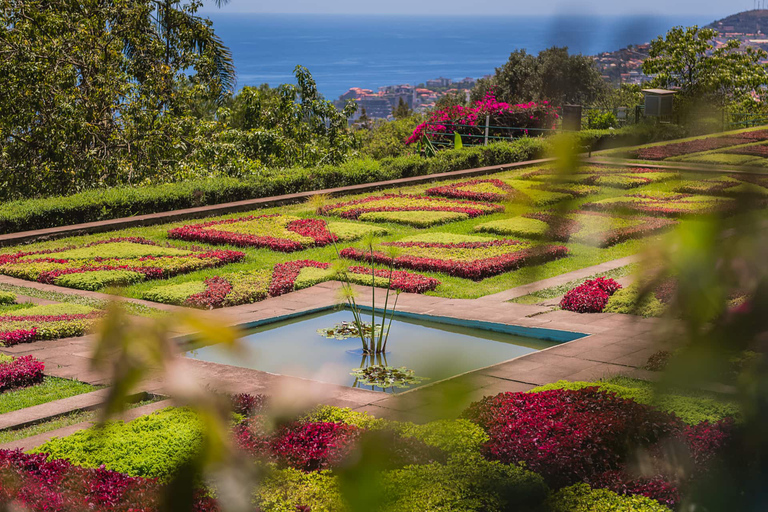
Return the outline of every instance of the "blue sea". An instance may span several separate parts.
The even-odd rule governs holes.
[[[307,67],[313,75],[320,91],[326,98],[335,99],[352,86],[375,89],[381,86],[405,83],[415,85],[440,76],[455,79],[467,77],[478,78],[492,73],[507,60],[510,53],[519,48],[534,54],[553,45],[569,47],[572,52],[591,55],[649,41],[676,25],[708,24],[714,20],[693,14],[685,17],[645,17],[639,16],[617,17],[487,17],[255,14],[227,13],[225,8],[205,14],[213,21],[215,30],[232,50],[238,73],[238,87],[267,83],[273,86],[293,81],[293,70],[298,63]]]

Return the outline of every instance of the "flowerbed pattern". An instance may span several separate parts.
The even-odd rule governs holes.
[[[149,240],[138,238],[113,238],[77,247],[16,253],[0,255],[0,273],[23,279],[89,290],[97,290],[109,285],[123,285],[142,280],[158,279],[241,261],[245,256],[243,252],[218,250],[204,251],[185,251],[163,247]],[[167,250],[173,253],[165,255],[145,255],[140,251],[143,246],[151,246],[150,251]],[[75,252],[90,248],[97,250],[101,257]],[[136,249],[126,257],[126,248]]]
[[[524,174],[521,178],[545,182],[555,187],[573,183],[583,185],[603,186],[612,188],[629,189],[660,182],[677,177],[678,173],[649,168],[627,168],[603,166],[598,165],[578,170],[577,172],[569,175],[561,175],[554,169],[548,168],[540,169]]]
[[[560,303],[562,309],[579,313],[599,313],[603,311],[612,295],[618,290],[622,288],[621,285],[614,280],[609,278],[600,277],[592,280],[588,280],[565,294]]]
[[[690,195],[690,194],[633,194],[625,196],[616,197],[582,205],[582,209],[589,210],[602,211],[629,210],[647,214],[674,217],[697,215],[703,215],[715,213],[728,213],[736,208],[736,203],[729,199]]]
[[[525,214],[522,218],[505,219],[481,224],[475,227],[476,231],[533,238],[544,238],[564,242],[572,241],[602,247],[608,247],[632,239],[646,237],[675,225],[677,221],[655,217],[615,217],[601,212],[575,212],[562,215],[547,212]],[[542,223],[530,223],[525,219],[533,219]]]
[[[342,257],[379,264],[392,264],[399,268],[407,268],[419,271],[434,271],[468,279],[479,280],[526,266],[545,262],[567,256],[569,251],[566,247],[549,245],[533,246],[529,243],[508,239],[478,242],[445,243],[433,242],[390,242],[381,245],[397,247],[403,254],[393,259],[382,252],[375,251],[372,256],[369,252],[350,247],[341,251]]]
[[[305,219],[277,214],[258,216],[249,216],[232,219],[214,221],[175,228],[168,231],[168,238],[216,244],[227,244],[242,247],[261,247],[282,252],[291,252],[301,250],[311,246],[325,246],[339,239],[330,232],[325,221],[320,219]]]
[[[480,425],[490,436],[483,449],[486,458],[512,464],[524,462],[528,468],[542,475],[549,484],[557,488],[584,481],[594,487],[604,487],[622,494],[638,494],[650,497],[674,508],[691,479],[680,479],[669,473],[663,462],[662,444],[673,439],[687,448],[695,467],[694,475],[705,471],[708,463],[727,442],[733,423],[729,418],[713,424],[706,422],[696,425],[685,425],[674,416],[600,390],[594,386],[575,390],[561,389],[531,393],[503,393],[493,397],[487,397],[471,405],[464,416]],[[650,457],[656,475],[651,478],[634,477],[629,469],[631,458],[636,449],[643,449]]]
[[[477,201],[492,202],[496,202],[506,200],[522,200],[526,196],[508,184],[498,179],[477,179],[443,186],[430,188],[425,192],[429,196],[436,196]]]
[[[701,194],[717,196],[768,196],[768,179],[756,176],[738,175],[732,176],[724,176],[719,178],[699,181],[688,181],[683,183],[676,191],[680,193],[691,194]]]
[[[423,293],[434,290],[440,283],[439,280],[420,274],[399,270],[395,270],[391,272],[387,269],[376,269],[374,273],[377,286],[387,287],[387,281],[391,279],[391,288],[397,290],[408,293]],[[347,276],[349,280],[362,285],[370,285],[372,272],[371,268],[359,266],[352,266],[347,269]]]
[[[258,302],[266,298],[268,294],[268,288],[272,272],[266,270],[253,271],[228,274],[208,278],[203,281],[190,282],[177,285],[166,285],[153,288],[143,293],[142,298],[153,301],[203,309],[214,309]]]
[[[768,145],[764,144],[756,144],[758,145],[753,145],[731,148],[722,151],[722,153],[752,156],[764,158],[768,158]]]
[[[0,392],[18,388],[27,387],[42,382],[44,377],[44,364],[30,355],[13,358],[9,361],[0,362]]]
[[[734,134],[663,145],[641,148],[629,152],[629,157],[644,160],[662,160],[673,157],[694,153],[715,150],[727,147],[761,141],[768,140],[768,130],[758,130],[738,134]]]
[[[413,195],[402,195],[387,194],[379,196],[370,196],[362,199],[325,206],[319,209],[319,213],[323,215],[333,215],[350,219],[357,219],[366,214],[389,212],[448,212],[460,214],[466,218],[473,218],[479,216],[504,211],[503,206],[485,202],[448,199],[437,197]]]
[[[7,314],[0,315],[0,346],[10,346],[40,340],[54,339],[67,337],[80,336],[90,329],[96,320],[103,315],[103,311],[95,310],[87,306],[66,305],[42,306]],[[72,308],[73,312],[62,314],[58,312]]]

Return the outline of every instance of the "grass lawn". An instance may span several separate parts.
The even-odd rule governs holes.
[[[94,391],[102,388],[104,386],[95,386],[77,381],[50,376],[46,376],[42,383],[24,388],[6,391],[0,394],[0,414],[6,413],[45,403]]]

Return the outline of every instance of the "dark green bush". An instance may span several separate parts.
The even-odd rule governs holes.
[[[0,233],[8,233],[116,218],[285,194],[446,172],[474,167],[513,163],[539,157],[545,148],[545,140],[532,138],[468,149],[443,151],[429,160],[416,156],[405,156],[380,160],[358,159],[340,165],[263,171],[244,179],[222,177],[169,184],[137,187],[117,187],[100,190],[92,190],[72,195],[8,202],[0,205]]]

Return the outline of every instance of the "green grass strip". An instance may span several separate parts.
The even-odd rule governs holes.
[[[98,390],[104,386],[96,386],[73,380],[46,376],[42,383],[29,387],[6,391],[0,394],[0,414],[16,411],[21,409]]]

